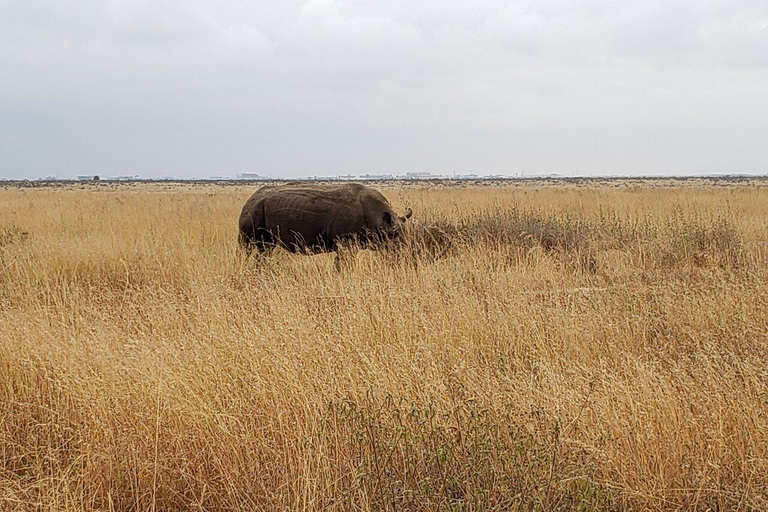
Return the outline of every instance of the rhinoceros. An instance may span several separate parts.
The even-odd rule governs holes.
[[[412,211],[409,207],[403,216],[399,216],[394,212],[386,198],[377,190],[360,184],[318,185],[298,183],[275,186],[265,186],[256,191],[245,203],[239,219],[239,243],[248,255],[255,250],[263,252],[278,246],[295,253],[312,254],[327,252],[336,252],[336,266],[340,267],[340,253],[349,247],[358,246],[370,249],[378,249],[403,238],[405,221],[412,216]]]

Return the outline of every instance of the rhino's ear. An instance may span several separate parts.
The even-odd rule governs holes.
[[[385,224],[391,225],[392,221],[392,217],[390,212],[386,211],[384,211],[383,214],[383,220]]]
[[[410,207],[406,209],[405,215],[405,219],[407,219],[411,218],[412,214],[413,213],[411,208]]]

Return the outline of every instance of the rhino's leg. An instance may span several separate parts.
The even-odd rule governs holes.
[[[274,238],[267,230],[257,229],[252,231],[241,231],[239,240],[240,244],[241,254],[243,254],[245,262],[249,260],[253,257],[258,263],[262,261],[271,254],[275,247]]]
[[[239,221],[238,244],[243,253],[247,259],[251,254],[255,248],[257,233],[256,235],[257,226],[253,218],[253,214],[244,212],[241,216]]]
[[[271,232],[266,229],[265,220],[265,214],[263,201],[258,201],[252,204],[249,201],[239,219],[239,234],[238,239],[240,247],[244,250],[246,257],[250,256],[254,251],[265,252],[270,252],[274,245],[275,240]]]
[[[253,237],[241,236],[240,239],[240,249],[246,260],[247,259],[256,254],[270,252],[271,247],[267,246],[262,239]]]

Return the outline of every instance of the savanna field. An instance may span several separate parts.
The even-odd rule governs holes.
[[[237,247],[237,219],[244,201],[259,185],[90,184],[55,187],[0,187],[0,511],[210,510],[215,511],[542,510],[768,510],[768,182],[652,181],[560,183],[532,182],[492,186],[388,185],[379,187],[399,213],[412,206],[409,245],[396,253],[362,251],[352,266],[336,271],[332,255],[300,256],[278,250],[269,257],[244,260]]]

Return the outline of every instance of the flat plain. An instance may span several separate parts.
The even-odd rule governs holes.
[[[277,251],[270,257],[244,260],[237,250],[237,218],[243,202],[258,185],[93,183],[37,187],[0,187],[0,511],[13,510],[762,510],[768,509],[768,183],[764,180],[720,181],[608,180],[579,182],[532,181],[487,185],[412,184],[379,186],[398,212],[412,206],[411,247],[402,254],[360,252],[354,265],[338,273],[331,255],[303,256]]]

